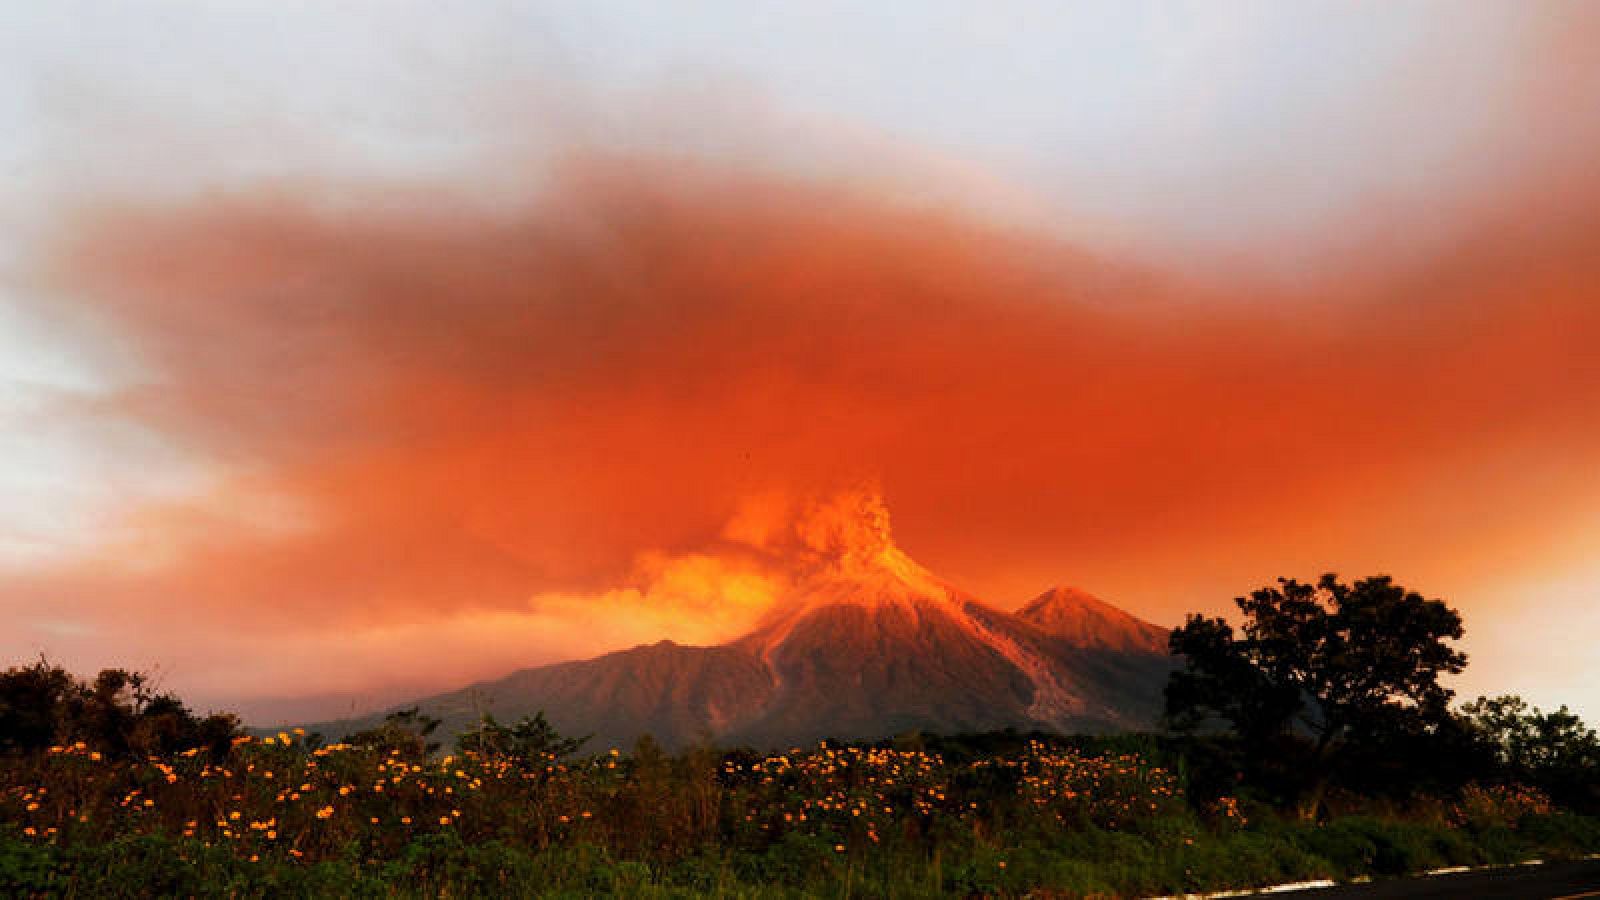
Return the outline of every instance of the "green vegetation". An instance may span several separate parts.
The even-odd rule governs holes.
[[[1323,823],[1304,823],[1262,802],[1248,784],[1238,794],[1202,797],[1186,789],[1201,756],[1192,740],[1141,736],[1063,739],[1005,733],[948,739],[912,737],[876,746],[828,745],[774,756],[700,749],[669,757],[646,738],[626,754],[610,751],[582,758],[470,751],[429,758],[403,733],[392,744],[328,745],[288,732],[262,740],[240,736],[224,755],[196,748],[165,758],[114,758],[80,743],[8,758],[0,779],[0,894],[26,896],[118,896],[129,892],[189,895],[590,895],[600,892],[671,896],[924,896],[937,894],[1127,896],[1502,862],[1600,852],[1600,819],[1556,811],[1544,793],[1523,787],[1469,785],[1452,798],[1416,797],[1405,803],[1330,792],[1339,812]]]
[[[669,757],[647,738],[626,754],[614,750],[574,759],[527,746],[577,749],[540,723],[514,725],[529,741],[506,741],[508,752],[468,750],[440,757],[423,753],[418,717],[397,716],[383,741],[323,746],[297,733],[235,738],[225,754],[195,747],[169,757],[114,757],[80,742],[7,757],[0,781],[0,894],[13,895],[538,895],[865,895],[892,897],[949,894],[1129,897],[1310,878],[1334,878],[1586,854],[1600,850],[1600,818],[1557,812],[1548,795],[1529,787],[1470,783],[1449,798],[1416,795],[1404,802],[1330,791],[1328,821],[1308,824],[1269,805],[1261,788],[1241,782],[1237,794],[1198,793],[1189,786],[1222,780],[1204,761],[1228,756],[1192,737],[1055,738],[1006,732],[955,738],[909,737],[881,745],[826,745],[785,754],[723,753],[704,748]]]

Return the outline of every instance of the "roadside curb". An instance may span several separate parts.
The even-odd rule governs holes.
[[[1148,900],[1221,900],[1221,898],[1231,898],[1273,894],[1291,891],[1317,889],[1338,886],[1339,882],[1327,879],[1288,883],[1257,888],[1237,889],[1207,893],[1188,893],[1148,898]]]
[[[1205,893],[1188,893],[1151,897],[1146,900],[1212,900],[1269,895],[1299,891],[1309,891],[1351,884],[1367,884],[1375,880],[1370,876],[1358,876],[1343,882],[1326,879],[1287,883],[1256,888],[1236,889]],[[1478,866],[1461,866],[1447,867],[1413,873],[1396,877],[1400,879],[1440,877],[1497,870],[1506,870],[1544,865],[1547,861],[1536,858],[1508,864],[1494,864]],[[1600,852],[1573,858],[1582,861],[1600,860]]]

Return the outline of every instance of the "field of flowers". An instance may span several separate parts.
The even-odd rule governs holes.
[[[386,857],[419,835],[447,831],[468,840],[504,840],[539,849],[562,843],[588,843],[654,855],[682,853],[708,838],[756,849],[794,836],[822,842],[838,853],[864,852],[885,842],[924,843],[955,833],[983,833],[1024,819],[1109,829],[1180,811],[1186,806],[1174,775],[1133,755],[1089,756],[1032,741],[1019,753],[954,765],[922,750],[827,745],[770,756],[693,754],[673,760],[647,746],[626,756],[616,749],[578,762],[487,757],[469,751],[431,760],[343,744],[307,746],[302,733],[240,739],[225,762],[193,749],[169,758],[111,763],[84,745],[58,747],[7,774],[0,810],[26,837],[55,842],[97,842],[133,834],[174,835],[225,848],[250,861],[276,857],[312,861],[344,856],[353,845],[372,858]]]
[[[1090,752],[1061,742],[1019,739],[1012,749],[957,760],[917,747],[822,745],[769,755],[701,749],[669,756],[649,742],[578,759],[512,757],[466,752],[434,757],[381,746],[317,745],[298,732],[239,739],[224,759],[195,749],[164,758],[110,760],[81,744],[5,761],[0,782],[0,893],[102,895],[133,893],[460,895],[491,893],[583,895],[602,891],[743,896],[806,894],[851,895],[1012,894],[1043,889],[1063,895],[1123,895],[1420,865],[1470,863],[1518,856],[1538,841],[1600,846],[1600,831],[1591,820],[1560,820],[1534,797],[1479,792],[1434,824],[1358,820],[1331,828],[1301,828],[1271,817],[1253,823],[1231,795],[1192,804],[1178,773],[1134,752]]]

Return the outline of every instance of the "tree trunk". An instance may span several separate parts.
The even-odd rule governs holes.
[[[1297,812],[1299,820],[1306,823],[1312,823],[1317,821],[1330,779],[1326,773],[1317,774],[1307,789],[1302,792],[1297,807]]]
[[[1313,822],[1317,819],[1331,779],[1332,769],[1330,762],[1337,731],[1330,723],[1320,734],[1309,764],[1310,778],[1308,785],[1302,790],[1297,807],[1298,817],[1303,822]]]

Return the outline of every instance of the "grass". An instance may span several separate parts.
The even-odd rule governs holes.
[[[241,741],[224,761],[193,753],[168,759],[111,761],[78,746],[0,761],[0,894],[20,896],[540,896],[911,897],[941,895],[1135,896],[1419,870],[1600,851],[1600,820],[1559,813],[1527,791],[1487,791],[1380,815],[1348,815],[1320,825],[1298,823],[1231,796],[1199,803],[1185,793],[1176,765],[1160,766],[1136,745],[1034,741],[975,754],[886,747],[827,746],[769,756],[701,749],[670,757],[649,744],[571,762],[460,754],[431,761],[367,747],[312,747],[287,733],[266,741]]]

